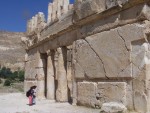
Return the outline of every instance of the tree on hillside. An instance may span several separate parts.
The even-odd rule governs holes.
[[[19,81],[23,82],[24,80],[24,72],[25,71],[18,69],[18,71],[12,72],[10,68],[3,67],[1,68],[0,69],[0,78],[9,79],[9,80],[14,82]]]
[[[10,68],[2,67],[0,70],[0,77],[3,78],[7,78],[11,76],[12,74],[12,70],[11,72]]]

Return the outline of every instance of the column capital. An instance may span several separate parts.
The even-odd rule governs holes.
[[[50,50],[46,51],[46,52],[48,56],[52,56],[53,53],[52,50]]]

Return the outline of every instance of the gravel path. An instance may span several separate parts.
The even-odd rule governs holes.
[[[101,111],[97,109],[93,109],[82,107],[73,106],[67,103],[55,103],[54,101],[46,100],[37,100],[37,104],[32,106],[28,106],[28,98],[26,98],[24,94],[18,93],[2,94],[1,92],[0,97],[0,113],[98,113]]]

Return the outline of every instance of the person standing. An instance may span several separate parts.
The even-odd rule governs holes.
[[[29,101],[29,106],[31,106],[33,102],[33,91],[31,87],[27,92],[26,95],[28,97]]]
[[[38,86],[32,86],[32,105],[35,105],[36,103],[36,87]]]

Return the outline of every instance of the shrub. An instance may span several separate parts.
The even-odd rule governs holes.
[[[20,82],[21,80],[23,83],[24,79],[24,71],[19,71],[19,78],[18,76]]]
[[[11,85],[11,81],[8,79],[6,79],[4,83],[4,86],[10,86]]]
[[[0,80],[0,84],[4,83],[3,82],[1,78]]]

